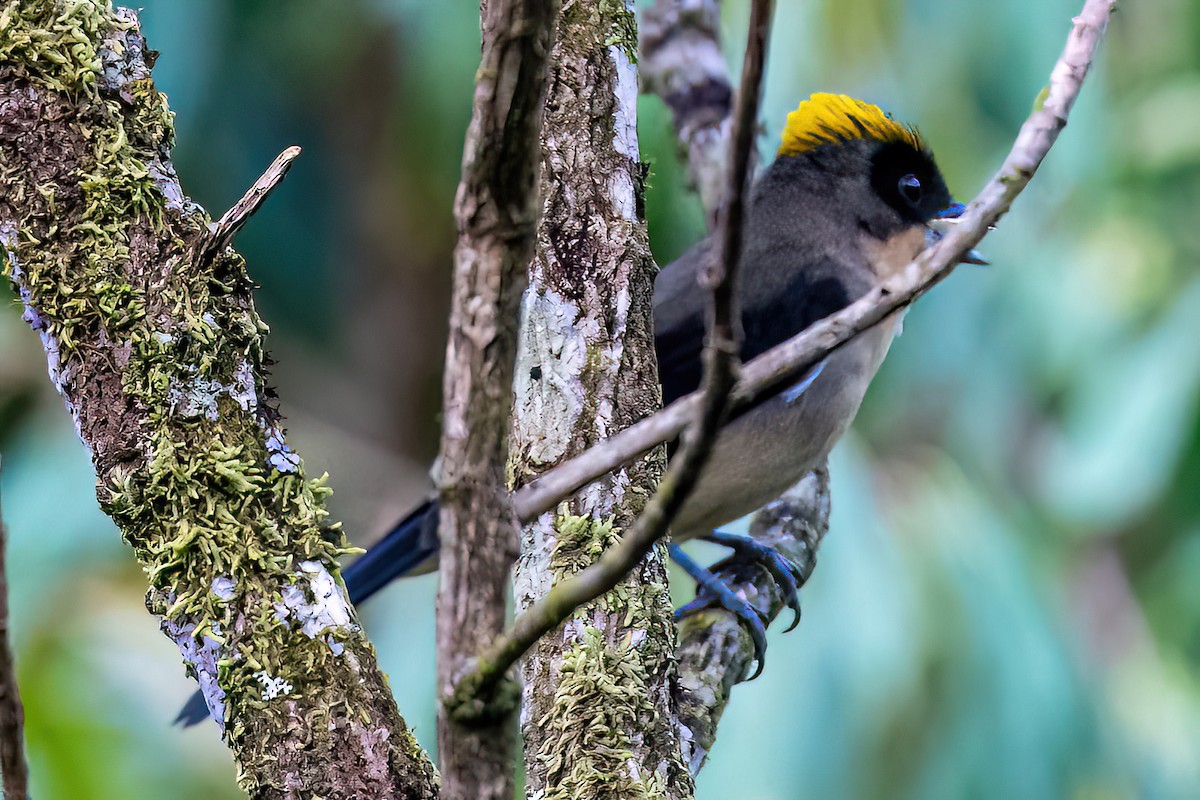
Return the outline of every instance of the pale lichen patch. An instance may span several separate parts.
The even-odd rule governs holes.
[[[233,600],[235,596],[236,584],[232,577],[225,575],[220,575],[213,578],[211,590],[214,595],[219,599],[227,602]]]
[[[310,638],[316,638],[329,633],[333,630],[355,631],[359,628],[354,622],[352,610],[344,593],[324,564],[316,561],[304,561],[299,564],[296,574],[296,583],[283,587],[281,601],[275,605],[277,618],[280,622],[295,625]]]
[[[185,661],[189,665],[198,683],[210,715],[224,732],[226,709],[226,694],[219,681],[222,641],[213,635],[197,634],[198,623],[181,618],[177,619],[163,618],[160,623],[161,630],[174,641]]]
[[[609,50],[616,72],[613,145],[616,152],[630,159],[630,165],[638,165],[640,157],[636,126],[636,106],[638,91],[637,71],[625,50],[621,47],[611,46]],[[610,195],[616,209],[623,218],[632,222],[637,220],[637,197],[633,174],[630,168],[613,170],[610,176]]]
[[[292,684],[282,677],[274,677],[264,670],[261,670],[254,673],[254,678],[259,681],[262,686],[261,698],[265,703],[282,696],[287,696],[294,690]]]

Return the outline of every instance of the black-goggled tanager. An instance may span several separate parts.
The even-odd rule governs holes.
[[[954,202],[927,146],[915,129],[897,122],[878,107],[842,95],[815,94],[789,115],[777,157],[754,184],[745,220],[740,292],[744,338],[740,358],[750,360],[854,301],[914,259],[936,233],[930,223],[959,217],[964,207]],[[850,424],[901,323],[898,311],[836,350],[795,383],[738,412],[719,433],[711,458],[670,529],[674,542],[703,537],[732,548],[737,556],[761,561],[782,584],[790,604],[797,610],[795,567],[747,537],[716,530],[773,500],[822,462]],[[701,381],[707,293],[697,280],[703,266],[716,255],[716,241],[710,236],[658,272],[654,292],[655,341],[665,405],[698,389]],[[342,573],[352,602],[357,605],[397,577],[436,569],[438,508],[434,500],[415,509]],[[739,615],[754,636],[760,664],[765,643],[762,617],[673,544],[671,554],[700,584],[697,601],[680,610],[685,613],[716,602]],[[207,715],[198,693],[178,719],[190,725]]]

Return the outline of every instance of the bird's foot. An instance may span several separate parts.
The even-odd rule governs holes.
[[[794,612],[793,620],[785,631],[790,631],[800,623],[801,611],[798,593],[799,588],[806,578],[801,568],[773,547],[761,543],[747,535],[714,531],[700,538],[728,548],[734,551],[733,556],[722,561],[720,567],[736,561],[740,561],[758,564],[768,571],[781,589],[785,605]]]
[[[733,613],[752,638],[756,668],[754,672],[747,680],[752,680],[761,674],[765,661],[767,616],[753,604],[738,596],[722,578],[702,566],[688,555],[677,545],[670,545],[670,555],[697,583],[696,599],[674,611],[676,621],[708,608],[721,607]]]

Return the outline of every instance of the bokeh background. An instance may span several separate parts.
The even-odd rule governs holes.
[[[765,676],[738,688],[698,792],[712,798],[1200,798],[1200,172],[1200,2],[1122,3],[1096,71],[1055,151],[985,248],[994,266],[961,269],[916,306],[833,465],[834,517],[796,632],[773,635]],[[216,215],[229,206],[285,145],[305,147],[289,178],[237,240],[257,281],[291,437],[313,472],[331,472],[335,510],[357,542],[367,543],[426,488],[425,467],[436,449],[439,375],[453,238],[451,207],[478,55],[477,2],[406,0],[140,0],[150,44],[163,52],[154,76],[178,115],[177,165],[186,190]],[[231,761],[212,726],[182,732],[168,724],[190,689],[177,653],[142,607],[144,579],[113,525],[97,510],[90,466],[45,375],[45,362],[6,285],[0,287],[0,426],[15,643],[26,707],[36,798],[238,798]],[[839,90],[880,103],[923,130],[959,198],[968,199],[998,165],[1058,55],[1079,0],[814,0],[778,3],[763,115],[765,130],[777,133],[788,110],[813,90]],[[396,585],[362,612],[403,710],[426,746],[434,745],[433,576]],[[642,98],[639,129],[651,176],[647,208],[655,253],[663,264],[704,233],[699,204],[682,183],[667,114],[657,99]],[[731,63],[745,34],[746,3],[727,0],[724,20]]]

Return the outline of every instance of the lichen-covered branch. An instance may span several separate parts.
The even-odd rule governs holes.
[[[714,226],[724,187],[725,166],[732,115],[732,92],[725,60],[720,48],[720,0],[657,0],[643,15],[640,42],[640,75],[644,89],[659,96],[671,111],[673,124],[687,164],[689,180],[698,192],[710,226]]]
[[[28,794],[28,769],[25,755],[24,732],[24,715],[9,636],[10,618],[8,599],[7,560],[7,535],[3,517],[2,499],[0,501],[0,776],[4,798],[26,798]]]
[[[455,255],[455,280],[443,387],[444,409],[440,485],[441,580],[437,610],[438,674],[444,704],[439,721],[439,753],[445,782],[443,796],[460,800],[509,800],[513,796],[517,689],[501,675],[486,687],[478,686],[468,700],[453,691],[481,648],[505,626],[510,571],[518,550],[518,535],[508,496],[505,473],[520,305],[539,215],[540,135],[547,61],[558,16],[558,3],[545,0],[489,0],[481,18],[483,46],[454,212],[459,234]]]
[[[632,11],[621,0],[569,0],[563,4],[551,66],[543,134],[544,211],[524,305],[521,351],[515,382],[514,432],[510,458],[511,480],[517,486],[653,411],[660,401],[653,351],[651,295],[654,271],[642,210],[643,178],[636,133],[636,25]],[[690,798],[691,781],[673,725],[674,629],[666,587],[665,548],[658,547],[614,589],[541,639],[525,660],[522,724],[525,746],[527,796],[551,800],[574,798]],[[660,450],[541,513],[525,530],[515,592],[521,609],[545,595],[552,584],[584,568],[621,538],[621,531],[635,519],[663,466]]]
[[[144,44],[136,14],[101,1],[11,0],[0,11],[0,230],[7,274],[24,305],[24,318],[41,337],[51,375],[93,460],[100,506],[113,517],[149,577],[148,607],[180,650],[238,762],[240,784],[254,798],[434,797],[437,775],[398,715],[388,687],[338,579],[337,558],[348,549],[339,526],[327,523],[324,480],[306,478],[299,456],[289,448],[265,382],[264,325],[254,310],[244,261],[228,247],[197,259],[195,245],[209,234],[210,217],[183,193],[169,159],[173,133],[170,111],[150,76],[154,55]]]

